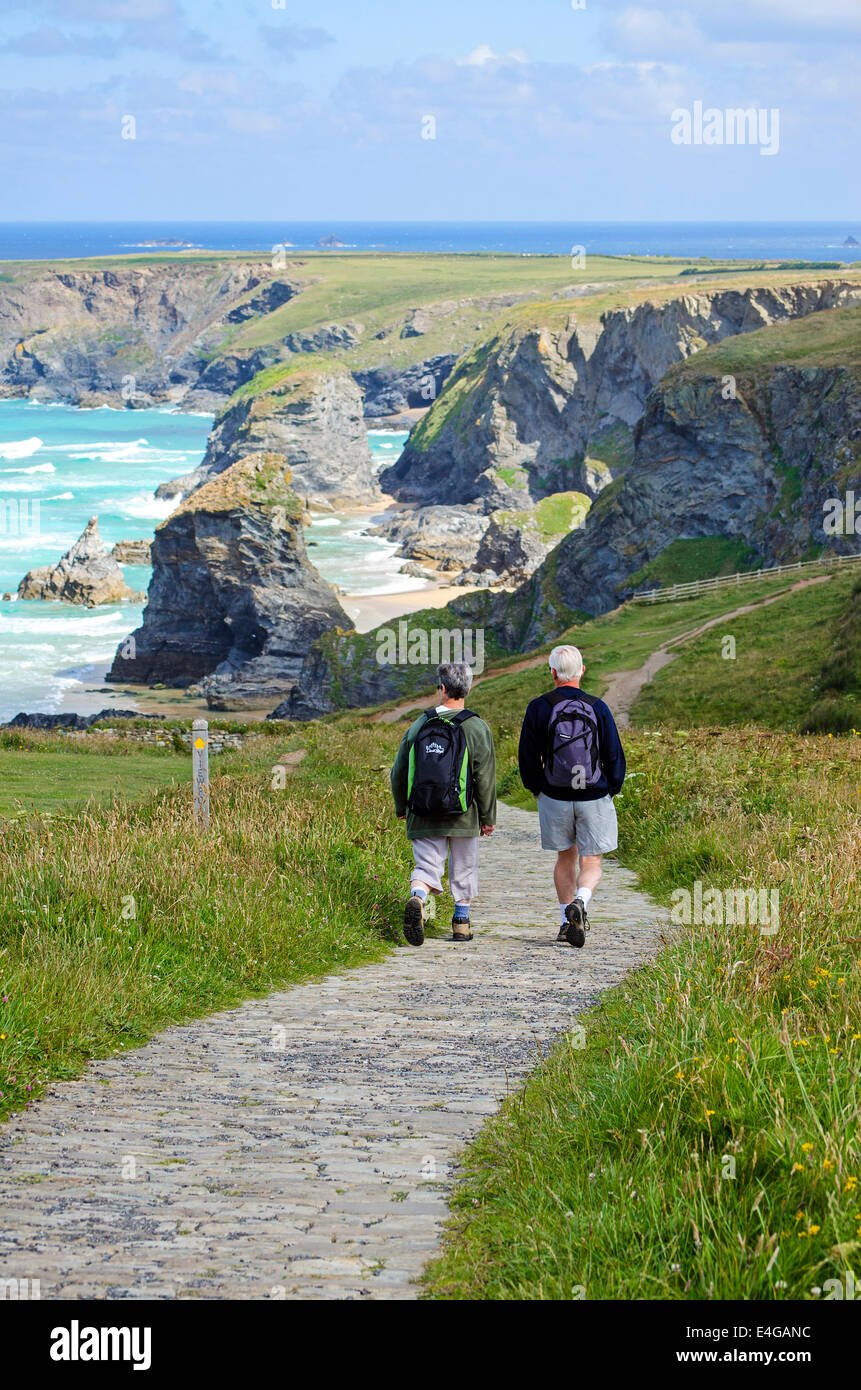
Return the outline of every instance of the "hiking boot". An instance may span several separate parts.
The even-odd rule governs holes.
[[[585,946],[585,934],[589,927],[585,906],[578,897],[566,907],[566,916],[568,924],[566,938],[572,946],[581,947]]]
[[[470,923],[469,919],[460,919],[453,916],[451,925],[452,927],[452,940],[458,942],[468,942],[473,940],[473,936],[470,929]]]
[[[556,944],[562,944],[569,945],[570,943],[568,937],[569,926],[567,921],[561,925],[556,940]]]
[[[419,946],[423,944],[425,938],[424,933],[424,904],[421,898],[412,895],[405,905],[404,914],[404,936],[408,943],[414,946]]]

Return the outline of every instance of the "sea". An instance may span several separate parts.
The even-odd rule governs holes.
[[[62,604],[17,601],[19,579],[33,566],[57,561],[96,514],[105,543],[150,536],[172,507],[152,495],[159,483],[193,468],[203,457],[212,417],[170,410],[75,409],[64,404],[0,400],[0,722],[22,710],[49,712],[62,708],[93,708],[82,692],[106,670],[120,641],[141,622],[142,605],[130,603],[89,610]],[[580,244],[593,254],[858,262],[861,246],[844,245],[849,238],[861,243],[861,223],[598,223],[291,222],[0,223],[0,261],[153,254],[172,255],[199,248],[269,254],[279,244],[305,251],[327,242],[333,250],[559,255]],[[401,575],[395,544],[367,535],[368,516],[352,512],[318,517],[308,530],[309,556],[320,572],[346,595],[400,592],[423,587],[424,581]],[[407,435],[374,429],[368,434],[372,454],[379,467],[396,461]],[[126,579],[135,590],[146,591],[149,568],[126,567]]]
[[[278,222],[198,222],[0,223],[0,260],[38,259],[51,260],[82,257],[176,253],[196,249],[269,253],[276,245],[308,251],[331,239],[343,248],[366,251],[478,254],[492,252],[529,255],[559,255],[569,253],[573,246],[584,246],[587,254],[764,259],[855,261],[861,258],[861,245],[845,246],[849,237],[861,244],[861,222],[671,222],[415,222],[293,221],[286,219]]]
[[[82,532],[90,517],[98,516],[100,533],[108,547],[121,539],[149,538],[176,504],[153,497],[158,484],[191,469],[202,460],[213,417],[164,409],[141,410],[81,409],[58,403],[47,404],[5,400],[0,407],[0,723],[19,713],[93,708],[93,698],[84,699],[85,689],[100,681],[122,639],[141,623],[142,604],[124,603],[89,609],[68,604],[17,600],[17,585],[32,567],[56,562]],[[347,594],[380,594],[422,587],[423,581],[398,574],[402,562],[393,543],[367,534],[368,514],[337,513],[319,516],[306,531],[309,557],[323,576]],[[369,431],[371,454],[379,468],[395,462],[407,437],[406,431]],[[135,591],[146,592],[151,573],[149,567],[123,566],[126,581]]]

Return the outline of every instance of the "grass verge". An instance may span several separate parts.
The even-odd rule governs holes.
[[[3,823],[0,865],[0,1116],[33,1100],[48,1080],[77,1075],[88,1059],[139,1045],[159,1029],[283,985],[377,958],[394,942],[395,899],[402,895],[407,844],[393,835],[387,781],[387,729],[349,726],[343,728],[316,725],[303,728],[299,740],[309,753],[295,773],[272,774],[282,745],[265,735],[251,736],[241,753],[225,753],[213,771],[212,825],[205,838],[192,832],[189,787],[164,789],[134,805],[124,799],[67,815],[33,816]]]
[[[753,730],[635,733],[628,740],[632,777],[620,798],[621,856],[638,871],[643,885],[667,903],[679,887],[769,888],[781,894],[778,934],[762,936],[757,925],[681,925],[655,962],[635,973],[584,1017],[585,1047],[560,1045],[468,1149],[443,1254],[427,1271],[428,1296],[449,1299],[778,1299],[815,1297],[814,1289],[861,1266],[861,1148],[858,1133],[860,1053],[857,901],[861,844],[859,793],[861,739],[804,738]]]

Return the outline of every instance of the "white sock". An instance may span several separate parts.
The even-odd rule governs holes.
[[[578,888],[575,897],[581,901],[584,907],[588,906],[588,904],[592,896],[592,891],[589,887]]]
[[[559,904],[560,916],[560,925],[565,927],[568,923],[567,922],[566,912],[567,904],[561,903]]]

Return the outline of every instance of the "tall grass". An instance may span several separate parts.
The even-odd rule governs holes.
[[[392,832],[390,800],[381,765],[380,735],[372,729],[345,735],[316,728],[302,732],[309,757],[279,788],[272,738],[251,738],[241,755],[225,754],[213,775],[212,826],[205,836],[192,831],[190,788],[171,788],[133,806],[118,798],[110,807],[48,818],[38,816],[0,824],[0,1114],[32,1100],[48,1079],[76,1074],[88,1058],[137,1045],[157,1029],[285,984],[379,957],[395,939],[396,901],[403,894],[405,845]]]
[[[622,855],[650,889],[667,902],[678,887],[768,887],[780,891],[780,925],[776,936],[761,935],[758,926],[678,926],[655,961],[637,972],[585,1017],[586,1048],[561,1044],[469,1149],[443,1257],[430,1269],[428,1291],[437,1298],[587,1298],[756,1299],[817,1297],[825,1280],[861,1270],[861,1145],[858,1132],[861,1062],[861,975],[858,970],[861,741],[713,730],[628,738],[633,777],[619,801]]]

